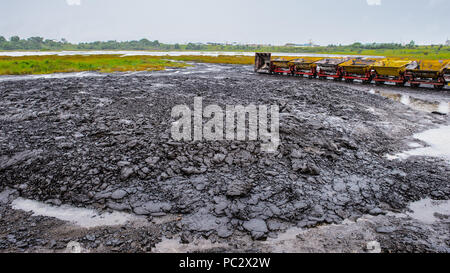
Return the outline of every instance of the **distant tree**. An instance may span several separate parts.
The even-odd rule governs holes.
[[[31,37],[27,39],[29,40],[27,41],[30,41],[34,43],[43,43],[44,39],[45,38],[39,37]]]
[[[411,48],[415,47],[415,41],[411,40],[407,46],[407,47]]]
[[[152,45],[156,47],[159,47],[160,45],[159,41],[158,40],[154,40],[156,41],[153,41]]]
[[[16,43],[20,41],[20,37],[18,36],[12,36],[10,39],[10,41]]]
[[[139,42],[140,46],[144,47],[148,47],[152,45],[151,41],[148,41],[150,40],[144,38],[144,39],[139,40]]]
[[[180,48],[180,46],[177,42],[174,46],[174,49],[179,50]]]
[[[5,37],[1,36],[0,37],[0,43],[5,42],[7,41]]]

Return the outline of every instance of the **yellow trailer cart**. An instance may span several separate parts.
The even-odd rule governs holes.
[[[373,69],[374,77],[373,79],[378,86],[386,82],[392,82],[399,86],[403,86],[406,82],[405,74],[407,66],[414,62],[412,60],[395,58],[387,58],[376,61],[373,65]]]
[[[292,72],[291,67],[291,63],[290,62],[299,57],[272,57],[271,62],[271,72],[275,73],[276,74],[289,73],[291,74]]]
[[[365,83],[370,83],[372,80],[372,70],[373,64],[379,59],[373,58],[353,58],[339,65],[343,70],[344,78],[346,82],[352,82],[356,79],[361,80]]]
[[[450,60],[447,60],[448,64],[446,66],[444,70],[444,79],[448,86],[449,84],[450,86]]]
[[[406,72],[405,74],[408,81],[412,87],[417,87],[421,84],[426,84],[433,85],[437,89],[442,89],[446,83],[444,76],[444,72],[449,64],[449,60],[418,60],[413,62],[406,67]]]
[[[290,62],[291,69],[293,75],[306,75],[310,77],[308,78],[315,78],[317,75],[316,66],[315,62],[319,61],[320,60],[325,58],[321,57],[302,57],[298,58],[297,56],[297,58],[291,61]]]
[[[335,79],[336,80],[341,80],[343,76],[343,70],[341,66],[338,66],[341,64],[349,60],[351,58],[343,57],[332,57],[328,58],[325,58],[316,62],[315,61],[317,73],[319,77],[319,79],[325,79],[329,77],[331,77]]]

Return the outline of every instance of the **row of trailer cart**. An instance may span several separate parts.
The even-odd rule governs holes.
[[[256,53],[255,62],[255,72],[261,73],[297,75],[323,79],[332,78],[338,81],[344,80],[348,82],[359,80],[366,84],[373,82],[378,85],[388,82],[394,83],[398,86],[404,86],[407,82],[413,87],[418,87],[422,84],[431,85],[438,89],[442,89],[445,85],[450,84],[450,60],[417,60],[402,58],[335,57],[272,57],[270,53]]]

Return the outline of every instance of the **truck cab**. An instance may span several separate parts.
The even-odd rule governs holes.
[[[255,56],[255,64],[254,71],[258,73],[271,73],[271,53],[256,53]]]

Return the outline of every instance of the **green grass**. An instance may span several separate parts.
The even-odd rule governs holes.
[[[218,46],[214,47],[212,46],[207,49],[203,49],[202,51],[223,51],[246,52],[250,52],[254,51],[258,52],[287,53],[296,53],[300,54],[304,53],[311,54],[330,54],[353,55],[368,55],[377,56],[396,57],[416,59],[441,60],[450,59],[450,46],[432,46],[416,46],[412,48],[405,47],[392,49],[372,49],[358,48],[351,46],[330,46],[308,47],[295,47],[273,46],[265,46],[242,49],[236,49],[236,47],[222,48]]]
[[[199,62],[210,63],[233,64],[246,64],[251,65],[254,61],[254,57],[250,56],[193,56],[189,55],[183,56],[131,56],[121,57],[121,55],[91,55],[53,56],[33,56],[11,57],[0,56],[0,75],[14,75],[37,74],[63,73],[68,72],[93,71],[106,73],[130,71],[152,71],[163,70],[168,67],[182,68],[188,66],[185,62]]]
[[[318,50],[319,51],[313,53],[328,54],[358,55],[386,56],[387,57],[400,57],[414,59],[422,59],[439,60],[450,59],[450,50],[439,50],[428,47],[418,47],[420,48],[408,49],[378,49],[356,50],[345,50],[335,51],[324,48],[322,51]]]
[[[13,57],[0,57],[0,75],[14,75],[37,74],[62,73],[68,72],[91,71],[96,71],[104,73],[130,71],[152,71],[163,70],[168,67],[184,67],[188,66],[187,64],[149,56],[130,56],[122,57],[119,55],[91,55],[87,56],[77,55],[72,56],[35,56]]]

